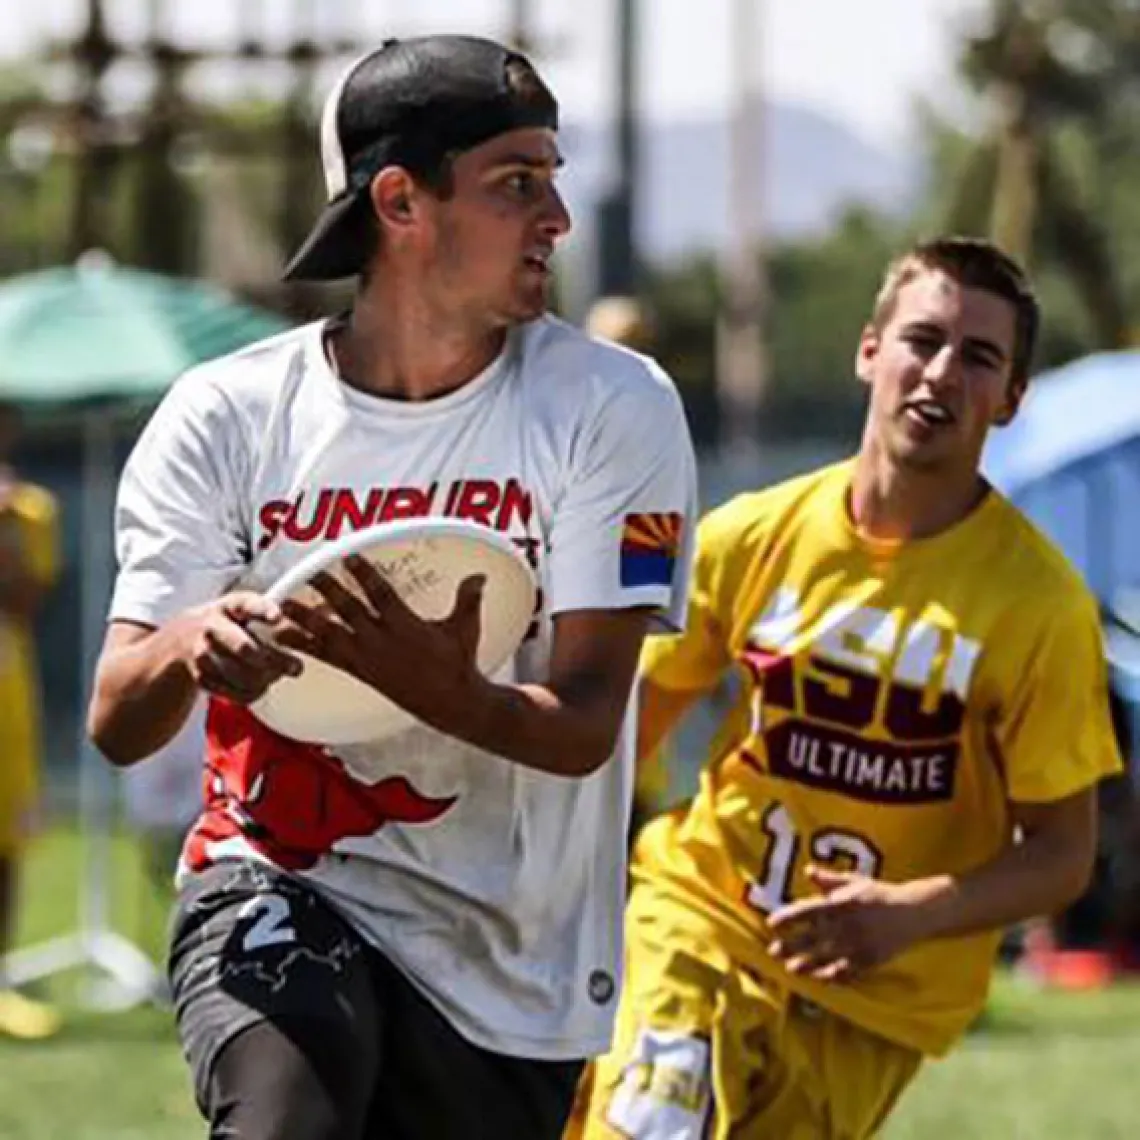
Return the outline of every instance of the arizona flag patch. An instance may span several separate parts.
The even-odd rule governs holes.
[[[627,515],[624,521],[620,553],[620,580],[622,588],[630,588],[659,585],[667,586],[671,583],[682,532],[683,519],[680,513],[637,513]]]

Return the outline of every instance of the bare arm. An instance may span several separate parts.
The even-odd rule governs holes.
[[[279,644],[311,654],[361,679],[429,726],[527,767],[565,776],[583,776],[602,766],[611,755],[631,693],[639,653],[649,622],[649,609],[571,611],[555,616],[549,678],[544,684],[500,685],[482,676],[477,666],[483,579],[475,575],[461,583],[452,613],[440,620],[422,620],[402,601],[383,577],[366,560],[350,557],[345,564],[361,589],[359,593],[323,573],[311,580],[328,604],[327,609],[287,600],[281,606],[291,625],[277,634]]]
[[[472,691],[468,711],[460,713],[448,730],[476,745],[531,768],[565,776],[583,776],[602,766],[611,755],[630,697],[639,651],[650,618],[647,610],[633,609],[620,611],[580,611],[556,616],[549,681],[544,684],[498,685],[485,682]]]
[[[793,972],[808,973],[821,980],[838,980],[891,959],[915,943],[1002,929],[1029,918],[1055,913],[1073,901],[1087,886],[1095,855],[1097,828],[1095,785],[1057,802],[1015,805],[1014,816],[1022,836],[983,866],[961,875],[944,874],[895,884],[812,866],[807,872],[821,893],[780,909],[769,920],[775,936],[770,949]]]
[[[252,618],[270,623],[281,620],[279,611],[258,594],[239,592],[190,610],[158,628],[121,621],[111,622],[99,660],[87,720],[88,732],[102,753],[114,764],[126,767],[151,755],[169,741],[181,728],[201,689],[244,703],[256,700],[277,678],[300,671],[300,664],[294,657],[254,639],[243,626]]]
[[[125,622],[112,622],[108,628],[97,667],[87,722],[88,733],[102,753],[116,765],[127,766],[156,752],[180,730],[193,704],[198,689],[184,663],[180,632],[175,622],[161,629]]]
[[[1022,837],[987,864],[963,876],[938,876],[908,884],[925,918],[926,938],[950,937],[1003,928],[1032,917],[1053,914],[1067,906],[1086,889],[1093,867],[1097,840],[1097,800],[1095,786],[1053,803],[1014,805],[1014,816]]]

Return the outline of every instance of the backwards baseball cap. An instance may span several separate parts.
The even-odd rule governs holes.
[[[327,98],[322,116],[320,143],[328,201],[311,232],[289,262],[284,273],[285,280],[330,280],[359,274],[370,247],[368,238],[371,210],[369,188],[374,176],[387,166],[398,165],[417,175],[434,174],[449,154],[468,150],[504,132],[525,127],[558,128],[558,104],[527,58],[488,39],[456,35],[433,35],[402,40],[392,39],[347,68]]]

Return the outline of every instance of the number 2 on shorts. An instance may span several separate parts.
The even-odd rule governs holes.
[[[270,946],[296,942],[296,932],[291,922],[288,901],[279,894],[261,894],[252,899],[243,906],[239,913],[240,918],[256,917],[242,939],[242,951],[250,952]]]
[[[750,885],[747,896],[748,902],[766,915],[793,901],[791,886],[804,838],[797,831],[791,815],[782,804],[774,803],[765,812],[761,819],[761,828],[768,843],[760,878]],[[882,860],[880,853],[863,837],[851,832],[838,829],[821,829],[810,837],[810,855],[812,860],[820,863],[841,862],[852,865],[857,873],[871,877],[878,876]]]

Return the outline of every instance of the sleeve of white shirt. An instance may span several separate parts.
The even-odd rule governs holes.
[[[249,560],[250,544],[241,488],[248,486],[251,469],[245,431],[236,409],[219,386],[197,372],[190,372],[177,382],[164,399],[136,443],[121,478],[115,513],[115,534],[118,574],[110,609],[110,620],[128,620],[157,627],[186,609],[218,597],[234,584]]]
[[[592,609],[654,608],[657,624],[673,631],[683,628],[697,506],[695,464],[691,439],[680,399],[671,379],[649,361],[640,362],[641,371],[617,378],[609,398],[595,411],[577,444],[565,494],[554,514],[549,553],[550,613]]]

